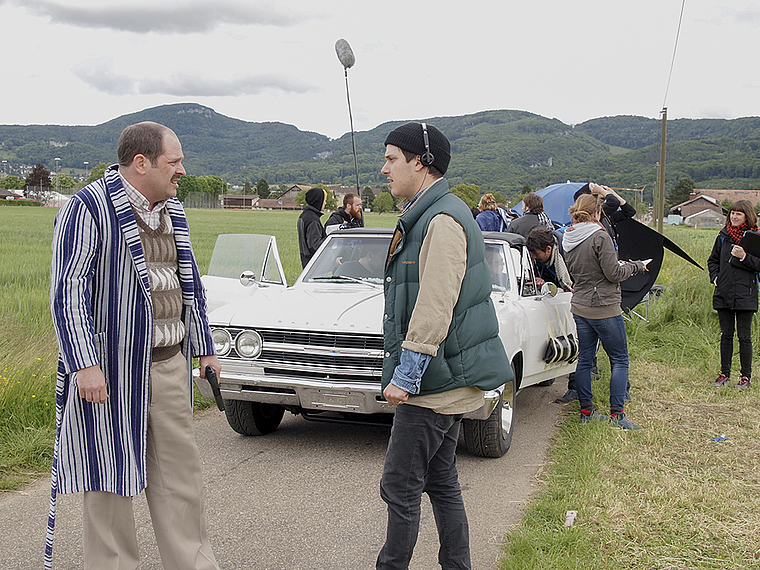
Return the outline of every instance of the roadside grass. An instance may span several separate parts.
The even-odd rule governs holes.
[[[51,327],[48,304],[51,251],[52,225],[56,211],[48,208],[7,208],[0,212],[0,328],[0,458],[0,490],[16,488],[49,468],[52,455],[51,443],[54,437],[56,341]]]
[[[569,405],[542,476],[541,490],[526,508],[524,518],[507,536],[499,569],[659,569],[702,568],[741,569],[760,567],[760,403],[757,387],[744,393],[727,387],[716,389],[710,385],[719,372],[719,327],[711,303],[713,288],[704,272],[668,253],[659,282],[669,287],[664,295],[649,305],[648,324],[635,316],[627,325],[631,366],[632,399],[626,410],[631,420],[645,428],[634,433],[615,430],[602,423],[579,425],[577,403]],[[666,234],[704,266],[717,231],[668,228]],[[601,353],[602,378],[594,383],[595,400],[599,409],[608,410],[609,362]],[[574,525],[564,526],[567,510],[579,511]],[[755,352],[760,347],[757,322],[752,330]],[[738,370],[738,354],[734,355],[734,371]],[[725,442],[710,441],[725,434]]]
[[[0,213],[0,327],[3,333],[0,337],[0,491],[13,489],[49,471],[55,430],[55,377],[57,362],[57,346],[49,311],[51,244],[54,218],[58,210],[54,208],[4,208]],[[292,284],[300,273],[301,267],[298,249],[296,223],[300,212],[286,211],[253,211],[187,210],[194,250],[202,274],[207,270],[217,235],[224,233],[255,233],[275,235],[288,283]],[[366,214],[366,225],[393,226],[397,218],[393,215]],[[213,399],[205,398],[195,389],[195,410],[215,405]]]

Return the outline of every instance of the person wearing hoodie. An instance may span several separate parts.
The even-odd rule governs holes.
[[[601,224],[611,237],[617,251],[617,223],[633,218],[636,214],[635,208],[611,188],[591,182],[581,187],[573,196],[574,201],[582,194],[591,194],[602,197]],[[567,393],[556,401],[564,403],[577,399],[577,393],[569,384]],[[595,357],[592,372],[592,378],[599,378],[596,356]],[[630,384],[626,389],[626,401],[630,400]]]
[[[301,214],[298,219],[297,225],[300,253],[302,265],[305,268],[307,264],[326,237],[326,233],[320,219],[323,214],[323,210],[326,200],[326,192],[321,188],[315,187],[308,190],[305,197],[306,203]]]
[[[744,390],[750,388],[753,350],[752,346],[751,327],[753,317],[758,308],[758,296],[757,273],[760,269],[760,258],[747,252],[739,243],[747,230],[758,231],[756,214],[751,203],[746,200],[739,200],[732,205],[724,227],[717,237],[707,263],[711,282],[716,286],[713,297],[713,308],[717,311],[721,333],[720,346],[721,372],[712,385],[720,388],[730,381],[734,335],[735,329],[739,340],[740,371],[741,379],[734,387]]]
[[[647,270],[644,261],[619,261],[613,241],[600,222],[602,214],[602,202],[597,196],[585,194],[580,196],[569,210],[573,224],[563,235],[563,246],[566,262],[574,283],[571,309],[577,328],[579,344],[579,354],[576,372],[576,385],[581,408],[580,422],[586,423],[592,420],[605,420],[609,418],[595,412],[592,399],[591,373],[597,342],[601,342],[610,359],[611,366],[610,389],[610,423],[622,429],[641,429],[626,418],[624,410],[625,394],[628,382],[628,353],[624,320],[622,316],[620,283],[636,273]]]

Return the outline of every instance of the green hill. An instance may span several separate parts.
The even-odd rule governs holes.
[[[116,141],[125,125],[149,119],[172,127],[182,141],[187,172],[198,175],[217,175],[234,184],[266,178],[270,185],[327,182],[354,185],[355,179],[350,132],[335,140],[317,133],[301,131],[294,126],[276,122],[254,123],[227,117],[194,102],[155,107],[113,119],[98,126],[0,125],[0,156],[11,164],[41,162],[50,168],[55,166],[54,158],[59,157],[63,171],[115,160]],[[632,116],[602,117],[574,126],[524,111],[495,110],[462,116],[424,119],[440,128],[452,141],[452,160],[447,175],[452,183],[478,184],[484,192],[497,190],[515,197],[526,183],[535,188],[570,179],[577,181],[593,180],[619,187],[653,187],[659,152],[660,120]],[[705,119],[678,119],[668,122],[667,187],[673,186],[680,177],[690,176],[698,187],[733,188],[760,188],[760,117],[750,117],[731,120]],[[383,140],[389,131],[404,121],[384,123],[369,131],[355,133],[361,185],[382,185],[386,179],[379,173],[383,163]]]

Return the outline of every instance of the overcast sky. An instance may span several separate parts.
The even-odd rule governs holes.
[[[760,115],[760,79],[757,59],[760,52],[760,4],[755,0],[686,0],[673,73],[666,100],[666,92],[682,0],[639,0],[624,2],[594,0],[385,2],[360,0],[279,0],[265,3],[254,0],[0,0],[1,43],[0,124],[98,124],[127,113],[163,104],[195,101],[228,116],[254,122],[278,121],[336,138],[350,130],[344,76],[333,45],[344,37],[352,47],[357,62],[348,72],[355,129],[368,130],[385,121],[459,115],[492,109],[520,109],[574,124],[594,117],[627,114],[657,118],[665,101],[670,118],[729,118]]]

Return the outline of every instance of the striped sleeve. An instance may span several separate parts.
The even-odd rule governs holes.
[[[100,239],[98,227],[88,209],[76,195],[58,214],[54,229],[51,276],[51,312],[60,350],[60,354],[66,373],[99,364],[99,359],[95,344],[91,297],[91,286]]]

